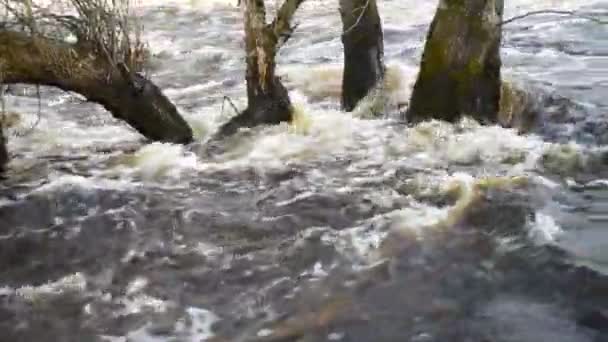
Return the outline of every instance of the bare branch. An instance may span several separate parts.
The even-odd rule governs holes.
[[[242,111],[239,111],[235,104],[233,102],[231,98],[227,96],[224,96],[223,98],[221,111],[222,115],[224,111],[224,105],[227,100],[229,104],[230,104],[236,115],[237,115]]]
[[[33,0],[0,0],[0,7],[4,7],[7,14],[2,23],[2,28],[26,33],[44,38],[64,40],[71,35],[76,38],[76,42],[71,42],[80,46],[86,46],[96,53],[106,57],[112,66],[121,63],[127,64],[131,70],[142,70],[147,51],[140,37],[141,26],[131,15],[130,2],[136,0],[56,0],[54,5],[62,5],[63,9],[61,14],[53,13],[49,8],[34,4]]]
[[[36,89],[37,101],[38,104],[37,109],[37,118],[33,125],[25,131],[23,132],[16,132],[15,131],[14,136],[19,137],[24,137],[34,132],[34,131],[41,121],[41,111],[42,109],[41,100],[40,85],[36,85]]]
[[[587,20],[601,24],[608,24],[608,21],[599,19],[592,16],[585,15],[575,12],[577,11],[555,10],[540,10],[536,11],[533,11],[518,15],[508,19],[501,22],[501,25],[505,25],[513,22],[518,20],[537,15],[550,14],[571,16]]]
[[[291,35],[294,29],[290,25],[292,18],[299,7],[305,0],[285,0],[282,5],[278,11],[276,16],[274,20],[271,25],[271,27],[275,37],[278,39],[283,38],[283,43],[287,41]]]

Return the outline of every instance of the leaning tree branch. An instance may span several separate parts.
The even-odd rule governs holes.
[[[176,108],[162,92],[150,81],[136,74],[124,75],[104,56],[99,54],[88,45],[70,44],[56,40],[37,36],[33,37],[26,33],[5,30],[0,32],[0,65],[2,65],[3,84],[20,83],[53,86],[66,91],[76,92],[84,96],[88,101],[100,104],[116,118],[123,120],[147,138],[153,140],[178,143],[190,143],[193,138],[191,129],[187,123],[179,114]]]
[[[533,11],[512,17],[501,22],[501,25],[505,25],[521,19],[523,19],[532,16],[548,14],[552,14],[570,16],[579,18],[591,21],[596,23],[603,24],[608,24],[608,21],[599,19],[595,17],[581,14],[575,11],[559,10],[536,10],[538,11]]]
[[[289,39],[293,30],[290,24],[292,19],[296,12],[299,7],[305,0],[285,0],[280,8],[277,13],[276,16],[271,25],[272,30],[274,34],[277,39],[283,38],[283,44]]]

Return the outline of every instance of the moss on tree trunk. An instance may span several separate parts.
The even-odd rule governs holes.
[[[501,62],[500,57],[501,25],[503,10],[503,0],[441,0],[429,30],[418,77],[414,87],[407,115],[408,121],[417,122],[429,119],[438,119],[456,122],[463,115],[469,115],[484,123],[496,123],[499,108],[501,79],[500,74]]]
[[[344,69],[342,87],[342,108],[347,111],[352,111],[358,103],[362,99],[383,79],[385,72],[383,60],[384,49],[383,44],[383,35],[381,21],[377,7],[376,0],[340,0],[340,10],[343,26],[342,40],[344,48]]]
[[[159,141],[177,143],[190,143],[193,139],[192,130],[185,120],[181,117],[176,108],[157,86],[138,74],[128,73],[113,65],[107,59],[82,46],[69,44],[41,37],[32,37],[20,32],[0,31],[0,65],[3,83],[25,83],[52,86],[81,94],[89,101],[101,104],[116,118],[123,120],[148,139]]]

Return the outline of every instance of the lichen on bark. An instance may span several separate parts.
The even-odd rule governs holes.
[[[485,123],[496,123],[499,109],[501,78],[500,74],[501,62],[500,57],[501,25],[503,10],[502,0],[441,0],[430,27],[422,58],[420,70],[414,87],[406,117],[411,123],[431,119],[439,119],[449,121],[457,121],[465,114]]]

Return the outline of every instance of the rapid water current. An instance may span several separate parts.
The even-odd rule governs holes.
[[[149,75],[174,102],[193,127],[200,147],[143,142],[140,136],[96,105],[84,103],[79,96],[44,87],[39,118],[37,94],[32,87],[15,86],[5,98],[7,110],[18,113],[8,136],[13,159],[6,179],[0,183],[0,341],[150,342],[208,341],[608,341],[608,26],[574,17],[534,16],[505,25],[502,51],[504,79],[545,97],[541,122],[528,134],[496,126],[481,126],[467,119],[455,124],[432,121],[409,127],[389,110],[383,118],[368,118],[361,109],[349,114],[339,111],[342,53],[337,1],[307,0],[297,15],[297,30],[278,56],[278,69],[298,110],[294,123],[246,130],[222,142],[217,154],[201,153],[205,140],[234,113],[222,100],[227,95],[243,110],[245,103],[242,15],[234,0],[145,1],[137,7],[153,57]],[[415,78],[426,33],[438,1],[378,0],[383,21],[390,101],[405,105]],[[571,10],[607,19],[608,3],[604,0],[507,0],[505,18],[539,9]]]

